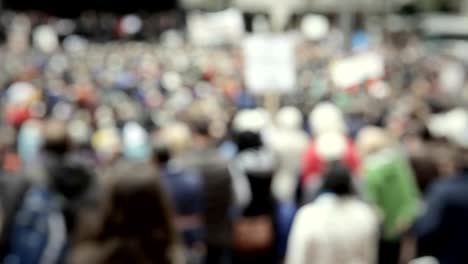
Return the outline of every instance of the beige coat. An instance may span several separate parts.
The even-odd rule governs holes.
[[[378,219],[369,205],[355,198],[340,198],[331,194],[322,194],[315,202],[305,206],[300,209],[294,221],[288,244],[286,264],[374,264],[376,259],[378,232]]]

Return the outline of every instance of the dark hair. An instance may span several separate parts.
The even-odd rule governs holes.
[[[86,168],[85,164],[75,161],[66,160],[65,162],[61,162],[48,169],[48,173],[50,174],[50,187],[64,198],[62,208],[66,221],[67,231],[71,234],[74,232],[78,216],[81,209],[88,205],[87,197],[95,179],[94,173]]]
[[[70,161],[58,165],[51,169],[49,173],[51,174],[51,184],[53,189],[68,199],[74,199],[82,195],[91,185],[94,179],[94,174],[89,170],[85,166],[85,165],[78,162]]]
[[[431,151],[430,151],[429,147],[425,147],[421,153],[417,153],[410,155],[410,164],[412,168],[418,185],[421,192],[425,193],[433,181],[439,177],[439,169],[436,162],[434,157],[430,155]]]
[[[153,161],[157,163],[159,165],[164,165],[168,163],[171,158],[170,151],[167,145],[166,144],[158,143],[153,145]]]
[[[92,245],[93,252],[87,262],[99,264],[140,263],[150,263],[167,264],[172,263],[172,254],[177,241],[172,208],[160,182],[159,177],[153,167],[146,163],[124,162],[115,167],[116,172],[109,181],[104,197],[102,207],[99,213],[97,229],[86,242]]]
[[[249,149],[258,149],[262,147],[263,145],[262,139],[260,134],[255,132],[247,131],[243,131],[245,132],[239,132],[235,134],[234,139],[239,151],[241,151]]]
[[[336,161],[330,163],[324,177],[323,187],[322,187],[324,191],[331,192],[339,196],[353,195],[355,193],[352,182],[352,177],[350,171],[346,168],[342,162]]]
[[[210,133],[210,128],[211,122],[208,118],[204,117],[195,117],[197,118],[192,118],[192,120],[190,120],[190,127],[191,129],[195,134],[208,137],[211,136]]]
[[[70,141],[67,134],[67,127],[65,123],[61,121],[52,119],[45,122],[44,134],[45,140],[43,149],[48,153],[55,154],[61,156],[65,154],[69,151],[70,147]]]

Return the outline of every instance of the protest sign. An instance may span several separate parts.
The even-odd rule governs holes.
[[[286,93],[294,91],[296,83],[295,54],[295,41],[294,37],[287,35],[254,35],[245,39],[243,46],[243,51],[245,62],[244,73],[247,86],[250,91],[256,94],[270,93]]]

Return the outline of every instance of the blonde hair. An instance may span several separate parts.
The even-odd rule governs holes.
[[[167,145],[171,155],[174,156],[178,156],[189,148],[190,144],[191,133],[190,129],[186,124],[177,122],[176,123],[172,123],[162,128],[158,134],[157,139]]]
[[[392,145],[393,144],[393,140],[390,134],[385,130],[381,128],[373,126],[369,126],[362,129],[359,133],[357,137],[357,146],[362,155],[366,156],[367,155],[374,153]]]

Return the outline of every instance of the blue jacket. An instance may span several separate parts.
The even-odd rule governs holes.
[[[468,244],[468,172],[464,172],[457,176],[441,180],[433,184],[429,190],[427,198],[427,206],[426,211],[417,223],[415,228],[420,248],[420,254],[433,256],[437,258],[441,264],[461,264],[468,263],[468,250],[465,249]]]
[[[10,233],[10,249],[2,263],[7,264],[53,264],[62,263],[67,243],[67,233],[64,218],[61,212],[59,204],[51,193],[45,189],[36,187],[32,187],[26,194],[22,205],[16,215]]]
[[[182,225],[181,232],[186,244],[189,246],[194,243],[203,239],[203,226],[201,222],[201,218],[203,210],[202,185],[202,181],[200,175],[195,171],[184,168],[171,163],[168,163],[162,170],[163,181],[175,207],[178,218],[188,220]]]

